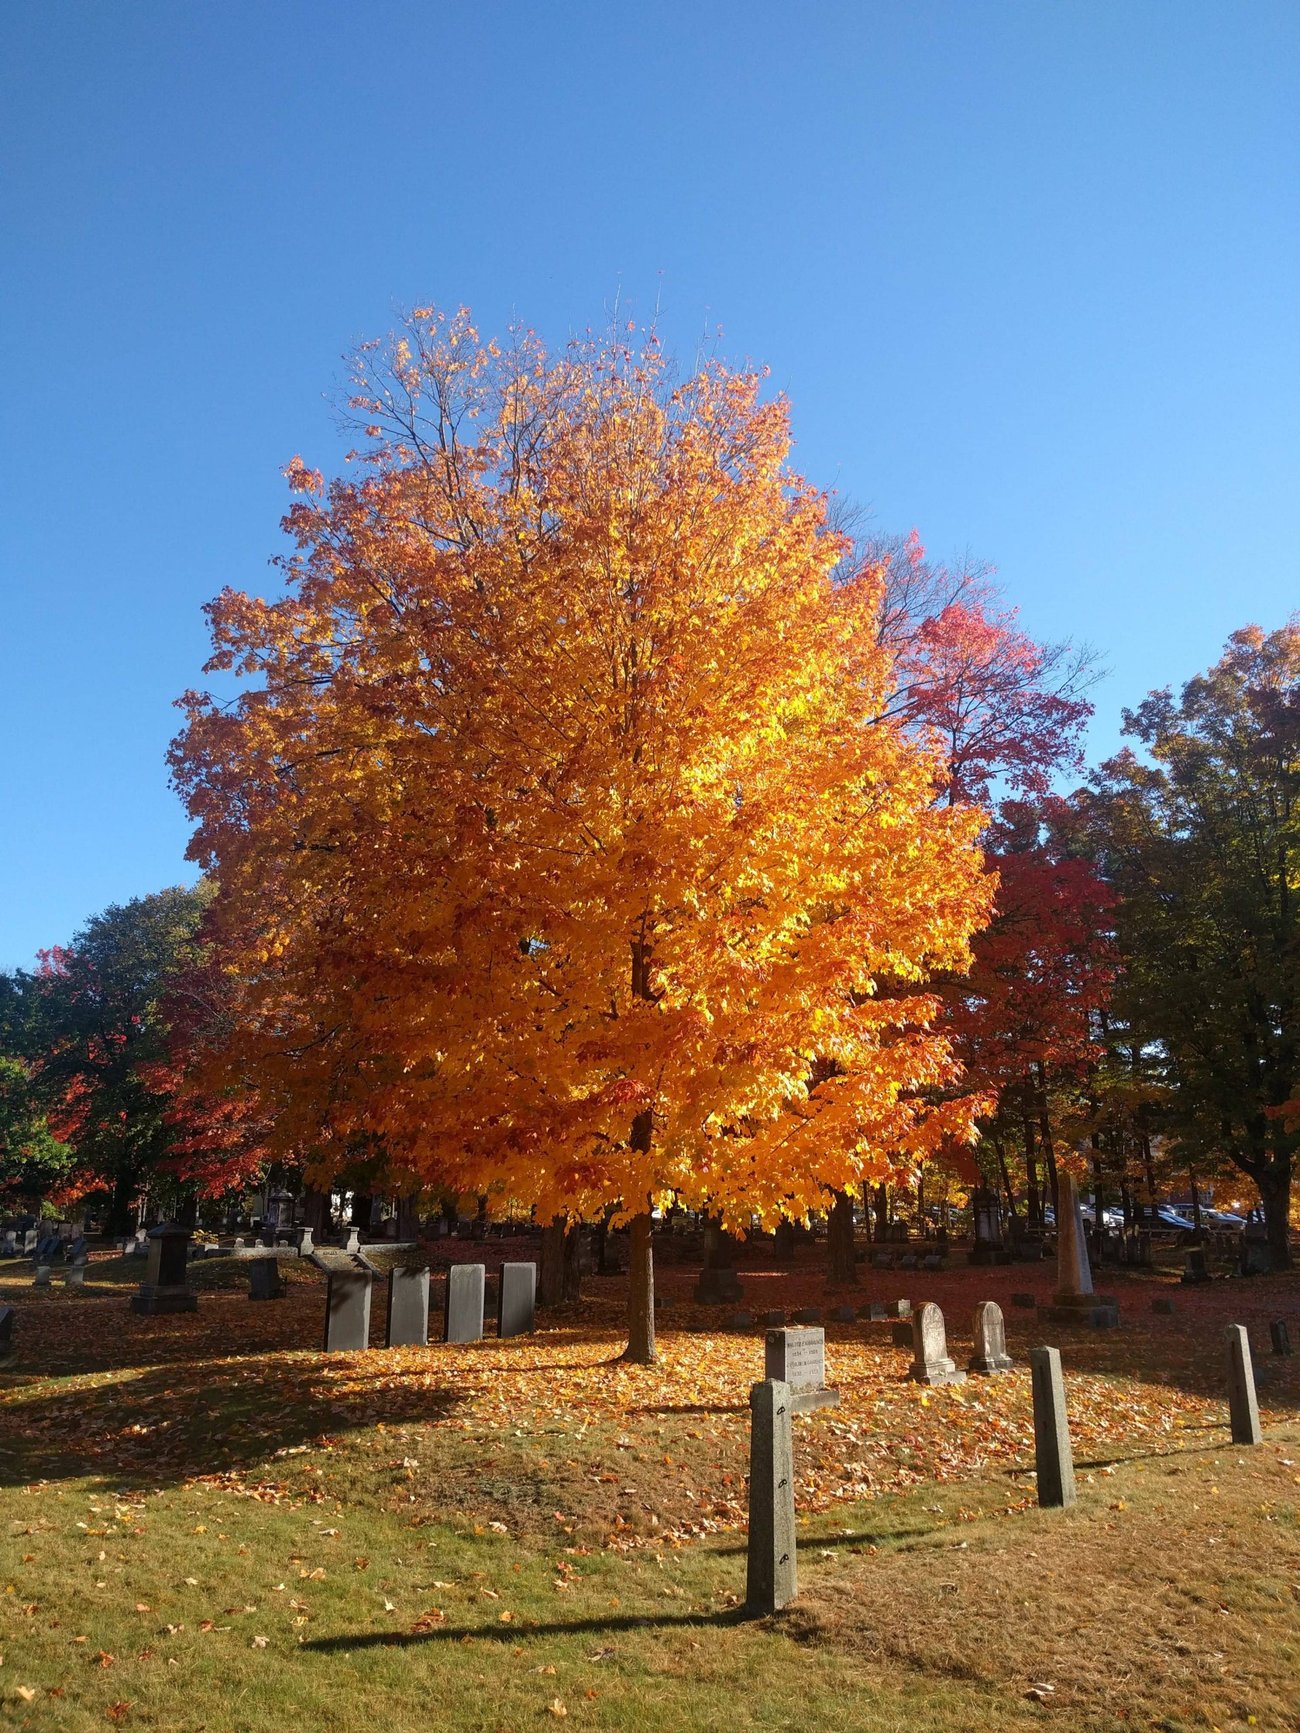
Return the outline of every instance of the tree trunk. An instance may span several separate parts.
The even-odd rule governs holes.
[[[1054,1213],[1059,1211],[1059,1186],[1051,1128],[1045,1067],[1040,1064],[1037,1068],[1038,1082],[1038,1101],[1039,1137]]]
[[[350,1223],[364,1232],[370,1229],[373,1198],[371,1194],[354,1193],[351,1200]]]
[[[1275,1272],[1291,1269],[1292,1265],[1289,1230],[1289,1209],[1291,1189],[1292,1165],[1290,1157],[1275,1157],[1259,1168],[1256,1179],[1263,1207],[1271,1265]]]
[[[651,1365],[656,1363],[652,1222],[651,1214],[648,1209],[633,1217],[630,1226],[628,1309],[628,1345],[622,1358],[634,1364]]]
[[[197,1190],[192,1186],[188,1186],[182,1192],[179,1198],[175,1216],[176,1223],[192,1233],[197,1223],[198,1201]]]
[[[538,1275],[537,1304],[541,1308],[553,1307],[562,1303],[564,1296],[566,1222],[563,1216],[557,1215],[543,1227]]]
[[[833,1202],[828,1214],[828,1282],[832,1285],[856,1284],[857,1280],[854,1237],[853,1200],[846,1191],[836,1190],[833,1194]]]
[[[575,1303],[580,1299],[581,1285],[581,1249],[583,1228],[581,1223],[573,1223],[567,1227],[563,1237],[561,1267],[562,1271],[561,1282],[563,1300],[567,1304]]]
[[[304,1189],[303,1200],[303,1225],[311,1229],[314,1236],[327,1234],[331,1227],[329,1193],[309,1186]]]
[[[133,1186],[131,1174],[120,1172],[115,1176],[109,1210],[107,1230],[110,1236],[125,1235],[132,1226],[130,1204]]]
[[[1189,1168],[1189,1179],[1192,1203],[1194,1229],[1195,1233],[1199,1237],[1202,1231],[1202,1220],[1200,1190],[1193,1170]]]
[[[1004,1144],[1001,1137],[995,1137],[993,1141],[998,1158],[1003,1188],[1006,1197],[1010,1222],[1018,1223],[1018,1214]]]
[[[1026,1214],[1031,1231],[1039,1231],[1043,1224],[1035,1152],[1033,1127],[1027,1112],[1023,1117],[1024,1147],[1027,1187]]]
[[[887,1231],[889,1219],[889,1201],[888,1188],[886,1182],[881,1182],[876,1190],[874,1204],[876,1215],[876,1240],[882,1244],[888,1239]]]

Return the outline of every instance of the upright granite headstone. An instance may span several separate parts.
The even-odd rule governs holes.
[[[328,1275],[323,1346],[326,1351],[365,1351],[369,1346],[370,1322],[373,1274],[358,1258],[338,1248],[321,1248],[315,1249],[309,1261]]]
[[[34,1269],[33,1286],[39,1288],[51,1286],[51,1278],[52,1266],[48,1263],[36,1262]]]
[[[825,1329],[813,1327],[791,1327],[767,1330],[765,1338],[765,1372],[767,1381],[788,1385],[794,1411],[801,1412],[838,1404],[838,1393],[825,1387]]]
[[[1058,1178],[1057,1232],[1058,1242],[1058,1270],[1057,1287],[1050,1305],[1039,1309],[1040,1319],[1055,1323],[1074,1323],[1100,1328],[1118,1324],[1118,1302],[1113,1296],[1099,1296],[1094,1293],[1077,1183],[1069,1171],[1061,1171]]]
[[[1041,1507],[1062,1508],[1075,1504],[1076,1496],[1073,1462],[1059,1349],[1044,1346],[1030,1349],[1038,1502]]]
[[[535,1326],[537,1267],[534,1262],[506,1262],[501,1265],[498,1294],[498,1338],[504,1338],[531,1333]]]
[[[1233,1444],[1257,1445],[1262,1443],[1262,1437],[1252,1359],[1247,1328],[1240,1325],[1229,1325],[1225,1333],[1231,1433]]]
[[[1012,1368],[1013,1362],[1006,1350],[1005,1323],[1001,1308],[996,1302],[986,1301],[978,1304],[975,1310],[973,1325],[974,1352],[968,1363],[969,1371],[990,1374],[1002,1373]]]
[[[1213,1278],[1208,1267],[1206,1250],[1202,1247],[1192,1247],[1185,1251],[1185,1267],[1180,1280],[1185,1286],[1210,1282]]]
[[[759,1618],[781,1610],[797,1593],[797,1558],[795,1528],[792,1421],[794,1401],[789,1383],[768,1379],[751,1387],[751,1441],[746,1596],[746,1613]]]
[[[428,1345],[429,1275],[428,1259],[416,1242],[366,1246],[358,1255],[362,1263],[376,1274],[387,1278],[385,1326],[385,1343],[387,1347]]]
[[[64,1274],[64,1282],[66,1289],[81,1290],[84,1286],[87,1265],[85,1260],[67,1265]]]
[[[914,1316],[912,1326],[913,1361],[908,1373],[909,1379],[931,1386],[963,1382],[966,1377],[947,1352],[945,1325],[940,1307],[932,1302],[924,1302]]]
[[[0,1355],[6,1354],[11,1351],[13,1343],[13,1334],[15,1319],[14,1309],[9,1306],[0,1306]]]
[[[1270,1332],[1272,1351],[1274,1355],[1290,1357],[1292,1353],[1292,1346],[1288,1326],[1285,1320],[1280,1320],[1270,1322]]]
[[[447,1271],[443,1341],[450,1343],[467,1343],[482,1339],[484,1320],[485,1265],[480,1264],[451,1264]]]
[[[188,1230],[174,1223],[163,1223],[150,1230],[148,1236],[148,1264],[145,1277],[131,1303],[132,1309],[148,1314],[183,1312],[197,1309],[199,1299],[187,1283],[187,1260],[190,1235]]]
[[[280,1275],[278,1258],[274,1256],[256,1256],[248,1260],[249,1276],[249,1299],[253,1301],[268,1301],[282,1299],[285,1295],[285,1288]]]

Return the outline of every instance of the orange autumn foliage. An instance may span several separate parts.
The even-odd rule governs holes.
[[[240,1000],[225,1066],[264,1092],[274,1144],[291,1154],[379,1145],[394,1172],[589,1216],[611,1202],[633,1215],[672,1195],[742,1222],[820,1207],[824,1186],[853,1187],[970,1131],[978,1101],[965,1096],[927,984],[931,973],[963,969],[991,901],[974,808],[941,804],[942,759],[891,714],[896,668],[874,627],[883,591],[877,567],[832,575],[844,543],[827,525],[824,499],[790,469],[786,404],[761,400],[759,378],[712,365],[676,384],[655,342],[584,341],[552,357],[530,333],[484,345],[466,317],[419,313],[389,352],[362,351],[355,404],[368,438],[360,474],[328,484],[295,459],[286,594],[273,603],[228,590],[211,605],[215,670],[234,670],[250,683],[233,704],[192,693],[172,767],[197,825],[191,853],[220,886],[214,920]]]

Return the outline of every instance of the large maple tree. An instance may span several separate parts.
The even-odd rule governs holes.
[[[742,1223],[818,1207],[823,1185],[844,1186],[972,1126],[946,1037],[935,1031],[931,973],[962,968],[990,900],[974,809],[942,802],[943,759],[893,713],[900,668],[876,627],[885,585],[877,563],[835,572],[845,550],[819,495],[789,468],[786,404],[762,399],[759,378],[713,365],[676,382],[653,337],[582,341],[553,356],[530,333],[483,344],[467,319],[421,310],[391,347],[362,351],[355,401],[367,438],[358,474],[330,482],[295,461],[286,594],[274,602],[227,590],[211,607],[215,670],[236,670],[249,684],[232,703],[192,693],[173,768],[197,824],[192,851],[221,887],[215,916],[244,995],[235,1063],[272,1079],[275,1136],[293,1143],[378,1137],[394,1162],[434,1180],[533,1200],[542,1212],[592,1216],[613,1202],[633,1225],[629,1357],[654,1358],[651,1208],[673,1197]]]

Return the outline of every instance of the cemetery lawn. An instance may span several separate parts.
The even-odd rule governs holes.
[[[801,1596],[783,1615],[753,1624],[741,1618],[747,1384],[762,1372],[761,1336],[696,1333],[686,1305],[662,1333],[660,1367],[618,1366],[617,1286],[593,1282],[593,1298],[534,1336],[501,1343],[325,1357],[316,1352],[322,1290],[291,1265],[286,1301],[250,1305],[244,1273],[222,1259],[199,1268],[200,1313],[141,1319],[124,1305],[140,1266],[97,1259],[81,1296],[0,1273],[0,1299],[20,1312],[0,1413],[0,1725],[73,1732],[116,1725],[177,1733],[463,1729],[805,1729],[969,1733],[969,1729],[1292,1729],[1300,1712],[1300,1362],[1268,1357],[1267,1318],[1296,1315],[1294,1277],[1181,1292],[1160,1277],[1120,1282],[1121,1330],[1061,1339],[1080,1485],[1075,1511],[1044,1514],[1033,1504],[1026,1348],[1042,1331],[1009,1306],[1001,1272],[954,1271],[923,1280],[945,1309],[959,1361],[975,1299],[1002,1298],[1016,1372],[928,1393],[907,1384],[886,1324],[827,1327],[827,1366],[842,1405],[796,1421]],[[1229,1444],[1221,1395],[1221,1326],[1231,1319],[1251,1326],[1266,1434],[1257,1450]],[[1174,1295],[1175,1317],[1150,1316],[1152,1294]],[[820,1300],[788,1277],[787,1304]]]

